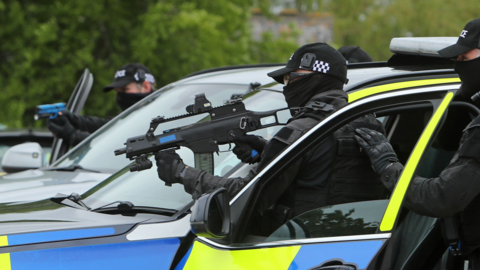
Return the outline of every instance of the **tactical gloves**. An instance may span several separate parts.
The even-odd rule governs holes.
[[[62,139],[69,143],[71,146],[75,146],[86,138],[90,135],[90,133],[78,130],[76,128],[70,121],[68,117],[64,114],[62,114],[53,119],[47,119],[47,125],[48,129],[58,138]]]
[[[56,117],[57,118],[47,120],[47,126],[50,131],[57,137],[63,139],[67,141],[70,141],[72,135],[76,130],[65,116],[61,115],[60,115]]]
[[[239,136],[235,138],[234,142],[236,145],[232,151],[243,163],[247,163],[252,164],[261,161],[261,154],[268,142],[260,136],[250,135],[246,135]]]
[[[75,114],[67,110],[62,110],[61,115],[67,118],[76,130],[83,131],[90,133],[94,132],[105,124],[112,119],[110,118],[100,118],[92,116],[83,116]]]
[[[80,129],[80,121],[79,116],[73,113],[68,110],[63,110],[61,113],[61,115],[67,118],[68,120],[72,125],[75,129]]]
[[[365,128],[356,129],[356,131],[359,136],[355,135],[355,138],[361,147],[368,155],[372,164],[373,169],[379,174],[381,175],[388,166],[399,161],[392,147],[385,136],[381,133],[376,131]]]
[[[155,158],[157,166],[157,170],[159,178],[163,181],[169,186],[173,183],[179,183],[183,184],[182,180],[180,176],[181,173],[186,167],[179,155],[175,153],[171,153],[162,151],[155,153]]]

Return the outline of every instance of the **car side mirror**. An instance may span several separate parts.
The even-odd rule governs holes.
[[[7,150],[2,160],[1,165],[4,172],[9,173],[13,173],[22,171],[30,169],[36,169],[41,167],[43,163],[43,152],[42,148],[38,143],[34,142],[30,142],[21,144],[12,147]]]
[[[213,238],[220,239],[225,237],[229,234],[231,225],[229,199],[227,190],[224,188],[220,188],[209,194],[205,194],[198,199],[192,209],[191,219],[190,220],[192,232],[198,236],[209,238]]]

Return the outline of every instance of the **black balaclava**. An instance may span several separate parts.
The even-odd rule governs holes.
[[[455,61],[455,71],[459,76],[462,82],[460,89],[460,93],[462,97],[470,101],[472,100],[471,97],[476,93],[480,91],[480,57],[467,61]]]
[[[122,110],[123,111],[125,110],[139,101],[150,94],[151,94],[151,92],[145,93],[128,93],[118,92],[117,94],[116,101],[118,105]]]
[[[320,73],[314,71],[313,73],[299,78],[289,83],[284,88],[283,93],[289,108],[305,106],[310,99],[316,94],[330,90],[342,90],[344,85],[345,84],[335,77]]]

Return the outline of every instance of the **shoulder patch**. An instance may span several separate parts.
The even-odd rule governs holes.
[[[277,140],[285,144],[289,145],[291,144],[299,138],[302,134],[301,130],[296,129],[298,128],[292,127],[287,126],[283,128],[271,139],[273,139]]]
[[[288,140],[288,139],[291,135],[293,133],[293,129],[287,128],[289,127],[284,127],[286,128],[282,128],[275,136],[279,138],[284,140]]]

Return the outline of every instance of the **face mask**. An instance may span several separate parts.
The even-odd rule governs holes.
[[[480,91],[480,57],[475,59],[467,61],[455,61],[455,71],[459,76],[462,82],[460,89],[460,93],[462,97],[470,101],[472,96],[476,93]]]
[[[283,92],[284,96],[289,108],[296,107],[301,107],[305,105],[315,95],[322,92],[330,90],[339,90],[343,89],[343,83],[339,80],[331,76],[317,73],[312,73],[310,74],[299,78],[289,83],[288,85],[284,86],[284,90]]]
[[[118,92],[117,94],[116,101],[118,105],[122,110],[123,111],[125,110],[139,101],[150,94],[152,92],[146,93],[128,93]]]

